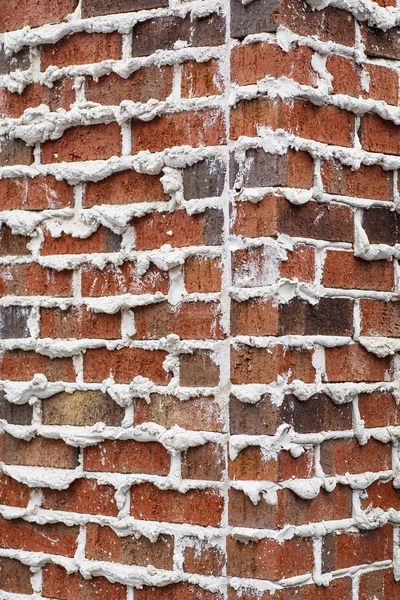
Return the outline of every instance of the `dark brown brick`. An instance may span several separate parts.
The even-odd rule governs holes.
[[[296,298],[290,302],[279,306],[279,335],[315,335],[348,336],[352,334],[353,328],[353,301],[348,299],[340,298],[320,298],[318,303],[313,305]]]
[[[33,408],[28,403],[22,404],[17,404],[11,403],[6,399],[4,391],[0,391],[0,419],[4,420],[11,424],[20,425],[27,425],[31,424],[32,418],[32,414]]]
[[[10,56],[6,55],[3,48],[0,49],[0,75],[8,74],[18,69],[21,70],[25,70],[29,69],[31,65],[30,60],[30,56],[29,47],[24,47],[17,53]]]
[[[370,243],[378,244],[381,243],[387,244],[393,246],[400,241],[400,214],[395,211],[391,211],[385,208],[376,207],[364,211],[363,220],[363,227],[368,237]]]
[[[255,505],[243,491],[232,488],[229,491],[229,525],[238,527],[273,528],[277,527],[278,512],[278,508],[277,504],[269,504],[261,497],[259,502]]]
[[[400,59],[400,27],[396,27],[388,30],[383,30],[379,28],[365,27],[363,30],[363,35],[365,46],[366,55],[377,57],[392,59],[396,60]]]
[[[103,15],[121,13],[168,6],[168,0],[82,0],[81,8],[82,14],[82,18],[88,18]]]
[[[187,167],[183,171],[184,198],[187,200],[195,198],[200,198],[221,196],[224,186],[226,167],[219,159],[206,159]]]
[[[218,385],[219,381],[219,366],[212,360],[211,352],[202,350],[198,350],[190,354],[185,354],[181,355],[180,370],[180,383],[184,386],[202,386],[209,387]]]
[[[29,307],[10,306],[0,308],[0,339],[17,339],[30,337],[30,334],[28,326],[28,322],[31,312],[31,308]]]
[[[207,443],[204,445],[190,448],[182,454],[182,462],[181,466],[182,472],[182,478],[187,479],[209,480],[216,481],[221,480],[226,466],[225,453],[223,446],[217,444]]]
[[[233,396],[231,396],[229,404],[230,424],[230,434],[236,434],[261,435],[273,435],[281,422],[280,408],[273,404],[269,396],[265,394],[260,401],[254,404],[242,402]]]
[[[277,28],[275,14],[278,10],[279,4],[277,0],[254,0],[246,5],[243,4],[241,0],[231,0],[231,37],[242,39],[250,34],[265,32],[275,32]]]
[[[4,557],[0,557],[0,589],[5,592],[11,592],[29,595],[33,593],[33,590],[31,582],[31,578],[32,572],[28,566],[14,559]]]
[[[339,405],[335,404],[329,397],[324,394],[318,394],[313,396],[305,401],[298,400],[295,396],[291,395],[286,396],[280,410],[282,420],[292,426],[297,433],[315,433],[323,431],[348,430],[352,429],[352,404],[350,403]]]
[[[23,140],[17,139],[3,139],[0,140],[0,166],[12,166],[21,164],[24,165],[31,165],[33,161],[33,149],[25,144]]]

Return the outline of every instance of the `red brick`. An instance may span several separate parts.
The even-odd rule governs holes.
[[[231,305],[231,335],[277,335],[278,331],[278,308],[271,300],[255,299],[246,301],[238,302],[232,300]]]
[[[58,22],[64,20],[66,16],[74,11],[77,4],[77,0],[57,0],[55,3],[54,0],[35,0],[27,5],[22,4],[16,0],[0,0],[1,30],[6,31],[20,29],[25,26],[36,27],[47,23]]]
[[[323,552],[322,559],[324,572],[346,568],[354,566],[392,559],[393,551],[393,531],[391,526],[386,526],[379,529],[368,531],[361,531],[358,533],[350,533],[346,532],[341,534],[331,533],[326,536],[323,543]]]
[[[147,377],[159,384],[167,383],[170,377],[163,368],[163,363],[168,353],[161,350],[149,350],[138,348],[123,348],[119,350],[108,350],[104,348],[87,350],[84,359],[84,379],[88,382],[100,382],[110,377],[114,377],[115,381],[119,383],[129,383],[137,376]]]
[[[23,209],[24,210],[37,210],[73,207],[73,188],[64,181],[58,181],[53,177],[49,175],[47,176],[40,176],[33,178],[12,178],[0,180],[0,203],[3,210]]]
[[[231,576],[248,578],[277,580],[283,577],[290,577],[308,573],[313,569],[312,539],[295,537],[280,544],[274,540],[264,539],[257,542],[252,541],[244,543],[228,536],[227,541],[227,551],[228,557],[227,574]]]
[[[43,256],[49,255],[72,254],[103,253],[101,252],[118,252],[120,249],[121,237],[115,234],[110,230],[100,225],[97,230],[87,238],[78,238],[62,233],[60,237],[53,237],[48,230],[44,229],[44,240],[42,246],[41,252]]]
[[[206,62],[189,61],[184,63],[182,69],[182,89],[181,94],[183,98],[194,98],[208,96],[218,95],[224,92],[223,78],[218,61],[214,58]]]
[[[44,267],[36,263],[25,263],[27,264],[3,265],[0,266],[0,294],[3,296],[10,294],[20,296],[45,296],[68,297],[72,295],[72,271],[67,270],[59,271]]]
[[[132,473],[149,473],[159,475],[168,475],[170,467],[170,455],[161,444],[154,442],[140,442],[133,440],[107,440],[94,446],[90,446],[84,449],[84,469],[88,471]]]
[[[30,500],[31,490],[28,486],[4,474],[0,474],[0,505],[16,506],[22,508],[26,508]],[[1,578],[1,568],[0,570],[0,580]]]
[[[396,155],[400,154],[400,127],[388,120],[383,119],[377,115],[370,113],[362,117],[361,122],[361,141],[363,149],[373,152],[379,152]]]
[[[178,210],[172,213],[153,213],[133,219],[132,224],[135,228],[136,248],[142,250],[157,248],[165,244],[169,244],[175,247],[198,245],[222,245],[223,221],[222,211],[215,209],[207,209],[202,213],[190,215],[184,210]]]
[[[121,313],[114,314],[98,313],[90,311],[84,307],[79,308],[70,308],[64,311],[56,308],[44,308],[40,310],[40,318],[41,322],[40,333],[40,337],[47,338],[86,338],[119,339],[121,336]]]
[[[121,59],[122,45],[122,39],[120,34],[116,32],[108,33],[93,33],[79,32],[62,39],[54,45],[46,45],[42,46],[41,57],[41,67],[44,72],[50,66],[65,67],[70,65],[102,62],[105,60],[116,60]]]
[[[0,358],[0,379],[8,379],[14,381],[22,380],[27,381],[31,380],[35,374],[40,373],[44,374],[49,381],[75,381],[76,377],[71,358],[50,358],[46,356],[38,354],[33,351],[14,350],[6,351]],[[21,371],[21,363],[25,367]]]
[[[348,252],[335,250],[329,250],[326,255],[324,270],[323,282],[326,287],[350,289],[359,289],[383,291],[389,291],[393,289],[394,285],[394,271],[393,262],[381,260],[373,261],[368,261],[355,257],[353,251]]]
[[[72,88],[75,80],[64,78],[55,82],[51,88],[35,83],[28,85],[21,94],[11,92],[6,88],[0,88],[0,115],[4,118],[20,118],[27,108],[35,108],[42,104],[48,105],[50,111],[55,111],[60,108],[70,111],[70,107],[75,101],[75,90]]]
[[[363,382],[385,381],[391,378],[391,357],[380,358],[364,349],[360,344],[352,344],[344,346],[325,349],[325,355],[326,371],[325,380],[331,382]]]
[[[144,587],[141,589],[135,590],[135,600],[223,600],[223,596],[218,592],[211,592],[205,589],[190,583],[178,583],[165,586],[166,587]]]
[[[41,525],[34,523],[29,523],[21,519],[6,520],[0,517],[0,544],[2,548],[18,549],[36,552],[39,547],[41,552],[59,555],[63,555],[72,558],[76,551],[79,528],[74,526],[69,527],[63,524],[49,524]]]
[[[128,170],[115,173],[100,181],[96,182],[88,182],[85,187],[85,191],[82,205],[86,208],[101,204],[129,204],[139,202],[168,200],[168,196],[164,193],[163,188],[158,175],[150,175],[136,172],[132,170]]]
[[[224,337],[220,322],[221,309],[219,303],[195,302],[180,303],[175,307],[165,302],[137,307],[134,311],[136,332],[133,338],[138,339],[157,339],[172,334],[178,335],[184,339],[219,339]]]
[[[186,538],[184,542],[186,544],[183,549],[184,557],[184,571],[190,573],[196,573],[204,575],[221,576],[225,560],[224,554],[221,547],[217,545],[212,545],[193,537],[191,538]]]
[[[125,262],[121,265],[117,266],[112,263],[107,264],[103,269],[97,268],[88,264],[83,266],[82,273],[82,295],[91,297],[119,295],[128,293],[135,294],[154,294],[159,292],[167,295],[169,287],[169,278],[168,271],[162,271],[152,264],[144,275],[138,275],[135,262]]]
[[[238,454],[237,459],[229,461],[229,475],[232,480],[281,481],[294,477],[305,479],[314,476],[314,459],[312,450],[305,452],[296,458],[292,457],[288,451],[281,451],[276,458],[267,458],[265,454],[260,446],[248,446]]]
[[[0,589],[7,592],[26,594],[32,594],[33,590],[31,582],[31,577],[32,573],[28,565],[22,563],[17,560],[11,558],[1,557],[0,560]]]
[[[366,472],[376,472],[390,470],[392,461],[391,456],[392,452],[392,448],[391,444],[384,444],[372,438],[364,445],[360,445],[356,439],[344,440],[330,440],[326,441],[321,444],[321,465],[326,475],[344,475],[347,473],[353,474]]]
[[[314,522],[344,519],[350,519],[352,515],[352,489],[348,486],[344,486],[339,484],[331,492],[327,492],[322,488],[317,496],[312,499],[303,499],[288,489],[281,490],[278,495],[279,511],[279,524],[282,526],[288,524],[296,526]]]
[[[131,488],[131,514],[134,518],[154,521],[178,523],[217,527],[221,520],[224,502],[218,491],[212,488],[190,490],[183,494],[174,490],[163,490],[150,483],[144,483]]]
[[[362,317],[361,330],[361,335],[370,336],[400,337],[400,304],[395,302],[386,302],[378,300],[371,300],[363,299],[360,303]]]
[[[187,293],[201,293],[220,292],[222,283],[222,266],[220,257],[212,258],[208,256],[199,255],[195,255],[188,258],[184,264],[184,278],[185,288]]]
[[[223,113],[216,109],[210,109],[197,112],[186,112],[156,117],[152,120],[147,122],[138,120],[133,122],[133,146],[132,151],[136,153],[143,150],[154,152],[162,151],[166,148],[185,145],[194,147],[205,146],[217,146],[225,143],[225,126]]]
[[[304,245],[299,245],[294,247],[292,251],[287,251],[287,260],[281,262],[280,269],[280,274],[281,278],[296,279],[301,282],[313,283],[315,276],[315,250],[313,247]]]
[[[381,391],[377,391],[370,394],[359,394],[359,406],[360,416],[364,421],[365,427],[369,428],[374,427],[384,427],[393,425],[394,426],[400,424],[400,416],[398,407],[395,399],[392,394]]]
[[[280,590],[274,591],[273,600],[350,600],[352,593],[352,581],[348,576],[340,579],[334,579],[330,581],[328,586],[320,586],[313,584],[308,584],[294,587],[290,587]],[[245,590],[240,590],[237,592],[229,588],[228,600],[271,600],[271,596],[269,592],[264,592],[261,596],[258,591],[252,591],[249,587]]]
[[[104,124],[97,125],[72,127],[66,130],[60,139],[47,141],[42,146],[42,150],[41,157],[44,164],[49,163],[72,162],[92,160],[107,159],[113,156],[118,156],[121,154],[122,144],[121,131],[120,127],[117,123],[113,122],[106,125]]]
[[[359,600],[384,600],[387,598],[394,598],[398,595],[399,589],[399,582],[395,581],[392,568],[389,569],[379,570],[363,573],[361,575],[359,589]]]
[[[363,510],[372,510],[378,508],[382,509],[383,511],[387,511],[393,509],[397,511],[400,510],[400,490],[394,488],[392,480],[386,483],[380,481],[375,481],[362,493],[361,500],[361,506]]]
[[[86,556],[90,559],[133,565],[144,566],[152,565],[157,568],[163,569],[172,570],[173,564],[174,540],[172,536],[166,535],[161,535],[153,542],[144,536],[137,539],[133,536],[120,537],[109,527],[102,526],[95,524],[88,524],[86,528]]]
[[[104,577],[95,577],[91,579],[85,579],[77,573],[68,574],[61,566],[54,564],[46,564],[43,569],[43,574],[42,593],[46,596],[60,600],[102,600],[105,598],[109,598],[113,600],[126,600],[127,596],[127,592],[126,587],[118,583],[112,583]]]
[[[116,489],[110,485],[98,484],[95,479],[77,479],[65,490],[43,489],[43,497],[42,508],[49,510],[56,510],[88,514],[97,514],[117,517],[118,509],[114,497]]]
[[[229,525],[239,527],[247,527],[260,529],[264,528],[273,529],[277,528],[278,524],[278,504],[270,504],[261,496],[256,506],[244,491],[234,489],[232,486],[229,490]]]
[[[321,171],[322,181],[325,191],[331,194],[360,197],[375,200],[391,201],[393,198],[392,186],[393,188],[393,173],[382,169],[379,165],[373,165],[369,166],[361,165],[359,169],[354,171],[347,167],[343,166],[338,163],[323,162],[321,165]]]
[[[276,78],[283,77],[288,77],[301,84],[313,86],[317,83],[316,75],[311,66],[311,60],[313,53],[311,49],[305,46],[291,47],[288,52],[284,52],[277,44],[263,42],[263,43],[246,44],[232,49],[231,58],[231,80],[239,85],[246,85],[255,83],[267,76]]]
[[[270,383],[276,380],[278,375],[282,376],[286,374],[290,375],[289,380],[298,379],[310,383],[314,381],[315,373],[312,363],[312,353],[307,351],[302,351],[294,349],[287,349],[282,345],[278,344],[269,348],[259,348],[242,345],[232,349],[231,354],[231,380],[233,384],[256,383]]]
[[[49,439],[42,437],[35,437],[29,441],[13,437],[7,433],[0,436],[0,444],[1,460],[6,464],[48,467],[56,468],[73,469],[77,466],[78,458],[78,453],[77,449],[60,439]]]

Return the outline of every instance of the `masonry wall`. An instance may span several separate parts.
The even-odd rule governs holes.
[[[390,600],[399,597],[400,560],[398,527],[400,523],[399,400],[400,305],[398,297],[400,124],[399,99],[400,11],[387,0],[313,0],[315,10],[301,0],[187,0],[0,0],[0,224],[0,595],[1,599],[120,600]]]

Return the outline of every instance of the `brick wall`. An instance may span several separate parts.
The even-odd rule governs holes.
[[[316,10],[301,0],[153,0],[0,0],[0,422],[0,595],[1,599],[128,600],[390,600],[399,597],[400,439],[399,385],[400,319],[399,289],[400,199],[397,170],[400,166],[399,92],[400,12],[392,0],[313,0]]]

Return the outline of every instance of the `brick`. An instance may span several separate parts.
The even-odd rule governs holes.
[[[36,373],[43,373],[49,381],[75,381],[76,377],[71,358],[55,358],[51,359],[46,356],[38,354],[33,351],[14,350],[10,350],[1,355],[0,360],[0,378],[15,381],[21,380],[28,381],[32,379]],[[21,364],[25,366],[21,371]]]
[[[261,495],[259,502],[255,505],[247,495],[243,491],[234,489],[232,486],[229,490],[229,525],[238,527],[263,528],[274,529],[277,527],[278,513],[278,504],[268,504]]]
[[[6,88],[0,89],[0,113],[3,118],[20,118],[27,108],[35,108],[42,104],[46,104],[52,112],[62,108],[68,111],[70,107],[75,101],[75,91],[73,87],[74,80],[65,78],[55,82],[51,88],[35,83],[26,86],[21,94],[9,92]]]
[[[287,251],[287,260],[282,262],[280,266],[280,275],[282,278],[295,279],[301,281],[310,283],[314,282],[315,276],[315,250],[312,246],[301,245],[294,246],[293,251]]]
[[[365,51],[368,56],[398,60],[400,56],[399,42],[400,38],[400,27],[395,27],[384,31],[378,28],[372,27],[362,27],[362,35],[365,47]]]
[[[36,552],[39,547],[41,552],[59,555],[63,555],[72,558],[76,552],[79,530],[77,526],[68,526],[58,523],[41,525],[34,523],[29,523],[21,519],[8,520],[0,518],[0,543],[2,548],[18,549]]]
[[[2,461],[6,464],[47,467],[69,469],[74,469],[78,463],[78,449],[72,446],[67,444],[61,439],[49,439],[42,437],[36,437],[28,441],[13,437],[6,433],[1,436],[0,440]]]
[[[318,303],[314,305],[310,304],[299,299],[295,298],[288,303],[279,305],[279,322],[278,335],[309,335],[348,336],[352,335],[353,329],[353,301],[345,298],[320,298]]]
[[[63,21],[66,16],[74,11],[77,4],[77,0],[58,0],[55,2],[52,0],[36,0],[25,7],[19,2],[15,0],[0,0],[0,10],[1,18],[0,25],[1,31],[9,31],[23,28],[25,26],[36,27],[44,24]]]
[[[379,165],[373,165],[369,166],[361,165],[359,169],[354,171],[347,167],[340,165],[340,163],[322,162],[321,169],[322,182],[326,193],[334,194],[387,201],[393,200],[393,172],[383,170]]]
[[[182,84],[181,94],[183,98],[193,98],[218,95],[223,93],[223,79],[217,59],[212,59],[206,62],[189,61],[184,63],[182,69]]]
[[[9,307],[0,307],[0,339],[10,339],[29,338],[30,336],[29,325],[28,325],[31,313],[31,307],[9,306]]]
[[[267,245],[263,246],[249,247],[231,252],[232,280],[233,286],[248,288],[265,286],[273,284],[279,279],[279,271],[280,261],[276,251],[272,246]]]
[[[217,545],[212,545],[199,539],[193,537],[191,538],[185,538],[184,543],[185,545],[183,550],[184,558],[184,571],[190,573],[197,573],[203,575],[221,576],[225,561],[224,552],[223,554],[222,548]]]
[[[168,0],[82,0],[82,18],[94,17],[96,16],[134,11],[168,6]]]
[[[142,536],[137,539],[133,536],[120,537],[109,527],[102,526],[95,524],[88,524],[86,530],[86,554],[87,558],[94,560],[141,566],[146,567],[150,565],[160,569],[172,570],[173,566],[174,538],[169,535],[160,535],[154,543],[144,536]]]
[[[211,592],[194,584],[186,583],[178,583],[165,586],[166,587],[144,587],[141,589],[135,590],[135,600],[222,600],[223,598],[222,594],[218,592]]]
[[[349,430],[352,428],[352,403],[340,404],[336,404],[327,396],[321,393],[313,396],[305,401],[299,400],[293,395],[286,395],[280,411],[282,420],[292,426],[297,433],[317,433],[322,431]]]
[[[76,391],[72,393],[62,392],[54,395],[42,401],[42,423],[45,425],[57,425],[90,426],[99,423],[103,423],[108,426],[116,427],[120,426],[124,417],[125,413],[124,409],[113,401],[109,395],[99,391]]]
[[[380,65],[370,65],[366,68],[370,77],[369,91],[368,93],[371,98],[378,100],[382,100],[392,105],[397,105],[399,97],[398,84],[399,79],[397,73],[393,70]]]
[[[49,175],[31,178],[12,178],[0,180],[0,203],[4,210],[20,209],[27,210],[37,210],[73,207],[73,188],[64,181],[58,181],[53,177]]]
[[[386,381],[391,375],[391,357],[379,358],[366,350],[360,344],[352,344],[345,346],[325,349],[325,362],[326,366],[325,381],[334,382],[363,382]]]
[[[242,39],[250,34],[265,32],[275,32],[277,28],[277,19],[276,15],[278,10],[278,2],[275,0],[257,0],[244,6],[239,0],[231,0],[231,37]]]
[[[110,229],[100,226],[97,230],[87,238],[77,238],[63,233],[58,237],[53,237],[48,230],[44,229],[44,239],[41,250],[43,256],[51,255],[70,254],[80,254],[110,252],[119,252],[121,243],[121,237],[110,230]]]
[[[265,539],[255,542],[244,543],[228,536],[227,541],[227,552],[228,556],[227,571],[228,575],[258,579],[266,579],[277,580],[283,577],[292,577],[310,572],[313,567],[312,543],[310,539],[294,537],[280,544],[274,540]]]
[[[156,383],[160,384],[167,383],[170,378],[163,368],[163,363],[168,353],[161,350],[147,350],[139,348],[123,348],[119,350],[109,350],[102,348],[87,350],[84,359],[84,380],[90,382],[100,382],[112,376],[117,383],[129,383],[137,376],[148,377]]]
[[[232,159],[231,180],[231,186],[237,189],[244,187],[283,186],[290,186],[304,188],[309,188],[313,186],[314,180],[314,162],[310,155],[306,152],[289,150],[286,155],[278,155],[270,154],[261,149],[249,149],[246,154],[243,164],[236,164]]]
[[[391,509],[396,510],[400,510],[400,494],[399,490],[394,488],[392,480],[386,483],[380,481],[375,481],[365,490],[363,490],[360,500],[362,509],[367,511],[379,508],[384,511],[387,511]]]
[[[26,46],[19,51],[10,55],[6,55],[4,48],[0,49],[0,75],[4,75],[9,74],[18,69],[22,71],[29,69],[31,65],[30,56],[30,48]]]
[[[211,443],[207,443],[201,446],[192,447],[183,452],[181,458],[181,470],[183,479],[190,479],[216,481],[222,480],[226,465],[225,452],[223,446]]]
[[[254,299],[250,300],[241,302],[232,300],[231,305],[231,335],[278,335],[278,308],[272,300]]]
[[[210,302],[193,302],[181,303],[174,307],[166,302],[137,306],[134,311],[135,319],[135,339],[157,339],[172,334],[178,335],[183,339],[220,339],[224,337],[220,321],[220,307],[218,303]]]
[[[341,475],[358,473],[390,470],[391,466],[391,456],[392,448],[391,444],[384,444],[372,438],[365,445],[361,446],[356,439],[344,440],[330,440],[324,441],[321,445],[321,465],[326,475]]]
[[[391,526],[386,526],[370,531],[361,531],[357,533],[350,533],[346,532],[340,534],[332,533],[325,536],[323,543],[322,560],[323,572],[345,568],[360,564],[366,564],[384,560],[391,560],[393,553],[393,531]]]
[[[0,419],[7,421],[9,423],[17,425],[30,425],[32,420],[32,406],[27,403],[23,404],[17,404],[9,402],[6,398],[6,395],[4,391],[0,391]]]
[[[132,152],[137,153],[144,150],[152,152],[159,152],[167,148],[178,146],[190,146],[194,147],[211,146],[218,146],[225,143],[225,126],[223,113],[218,109],[210,109],[196,112],[183,112],[156,117],[150,121],[133,121]]]
[[[182,179],[184,191],[184,196],[185,200],[197,198],[221,196],[224,188],[226,168],[225,164],[217,158],[211,158],[202,160],[184,168],[182,172]]]
[[[155,201],[163,201],[168,200],[168,196],[164,193],[162,185],[160,181],[160,176],[138,173],[132,170],[128,170],[115,173],[100,181],[96,182],[88,182],[85,187],[83,202],[84,208],[89,208],[101,204],[128,204],[140,202]]]
[[[396,155],[400,154],[400,128],[391,121],[383,119],[377,115],[371,113],[363,116],[361,120],[360,133],[361,131],[361,142],[363,149],[373,152],[379,152]]]
[[[223,212],[218,209],[210,208],[201,213],[190,215],[184,210],[178,210],[172,213],[153,213],[140,217],[134,218],[132,222],[136,233],[136,249],[143,250],[158,248],[165,244],[173,246],[212,245],[222,245],[223,225]]]
[[[26,485],[2,473],[0,476],[0,505],[12,506],[22,508],[27,508],[31,495],[31,489]],[[0,571],[0,582],[1,580],[1,569]]]
[[[6,592],[26,594],[29,595],[33,593],[33,590],[31,582],[31,577],[32,573],[28,565],[23,564],[17,560],[11,558],[1,557],[0,560],[0,589]]]
[[[361,335],[371,336],[400,337],[400,304],[393,302],[387,302],[376,300],[363,299],[360,303],[362,317],[361,328]]]
[[[184,267],[184,280],[185,288],[187,293],[201,293],[220,292],[222,284],[222,266],[220,257],[212,258],[208,256],[200,255],[194,255],[185,260]]]
[[[168,271],[162,271],[152,264],[144,274],[139,275],[137,271],[136,264],[129,261],[117,266],[112,263],[107,264],[103,269],[97,268],[88,264],[83,266],[81,283],[82,289],[82,295],[92,297],[128,294],[153,294],[160,292],[164,294],[168,294],[169,284],[169,278]]]
[[[384,208],[375,207],[364,211],[362,225],[365,232],[367,234],[369,243],[375,244],[379,244],[383,243],[392,246],[400,242],[400,218],[396,211],[390,211]]]
[[[131,488],[131,516],[137,519],[153,521],[159,521],[175,523],[186,523],[196,525],[217,527],[221,520],[224,502],[217,489],[210,488],[189,490],[184,494],[174,490],[162,490],[149,483],[142,483]]]
[[[399,590],[399,583],[394,578],[393,570],[390,568],[363,573],[360,578],[359,595],[360,600],[383,600],[388,597],[396,597]]]
[[[350,487],[338,484],[331,492],[321,489],[316,497],[312,499],[303,499],[287,488],[282,490],[278,493],[280,510],[279,523],[282,526],[288,524],[296,526],[314,522],[344,519],[350,519],[352,515],[352,491]]]
[[[159,475],[168,475],[170,468],[170,455],[162,445],[157,442],[140,442],[133,440],[107,440],[94,446],[89,446],[84,449],[84,469],[88,471],[132,473],[149,473]]]
[[[49,510],[56,510],[88,514],[97,514],[116,517],[118,513],[118,509],[114,497],[116,489],[111,485],[98,484],[95,479],[76,479],[66,490],[43,489],[43,495],[42,508]]]
[[[89,598],[95,600],[108,597],[114,600],[126,600],[127,596],[127,592],[126,587],[118,583],[112,583],[104,577],[95,577],[91,579],[85,579],[77,573],[68,574],[61,566],[54,564],[48,564],[43,567],[42,576],[43,580],[42,587],[42,593],[49,597],[61,600],[85,600]]]
[[[40,311],[40,318],[41,322],[40,331],[40,336],[44,338],[86,338],[119,339],[121,336],[121,313],[110,314],[93,312],[84,307],[76,308],[72,307],[65,310],[54,308],[42,308]]]
[[[251,100],[241,100],[231,112],[231,138],[236,139],[241,135],[253,137],[257,135],[258,127],[270,127],[274,129],[282,128],[289,132],[300,137],[324,143],[349,147],[352,145],[354,118],[350,113],[332,106],[316,106],[308,102],[300,100],[289,101],[271,100],[262,97]]]
[[[0,230],[0,256],[14,256],[29,255],[29,251],[26,245],[32,240],[29,237],[21,235],[13,235],[11,228],[3,225]]]
[[[120,126],[115,122],[106,124],[72,127],[66,130],[61,139],[45,141],[42,145],[42,151],[41,156],[43,164],[52,163],[85,161],[90,160],[107,159],[113,156],[118,156],[121,154],[122,142]]]
[[[348,577],[344,577],[340,579],[332,579],[327,586],[320,586],[313,584],[307,584],[296,587],[290,587],[275,591],[274,600],[347,600],[351,598],[352,590],[352,580]],[[262,594],[256,590],[252,591],[249,587],[245,590],[240,589],[237,592],[230,588],[228,594],[229,600],[270,600],[270,593],[267,591]]]
[[[266,196],[256,204],[250,201],[239,201],[231,204],[230,211],[230,229],[232,234],[253,238],[258,237],[271,236],[275,236],[277,232],[277,205],[278,199],[274,196]]]
[[[310,48],[303,46],[291,47],[288,52],[284,52],[277,44],[271,43],[264,42],[237,46],[232,49],[231,56],[231,80],[241,86],[255,83],[267,76],[276,78],[283,77],[288,77],[301,84],[306,85],[315,86],[317,82],[316,77],[316,73],[312,70],[311,59],[313,54]]]
[[[236,459],[229,461],[229,475],[231,480],[251,480],[262,481],[264,480],[278,482],[293,477],[304,479],[314,476],[314,460],[312,450],[307,451],[296,458],[292,457],[288,451],[281,451],[277,458],[268,458],[265,454],[260,446],[249,446],[240,452]]]
[[[31,165],[34,160],[33,151],[32,147],[28,146],[21,139],[8,139],[4,137],[0,139],[0,166]]]
[[[49,66],[64,67],[71,65],[101,62],[105,60],[119,60],[122,56],[122,39],[120,34],[116,32],[108,33],[95,33],[79,32],[63,38],[58,42],[53,45],[43,45],[41,51],[41,68],[44,72]]]
[[[369,428],[374,427],[382,427],[400,424],[400,416],[398,407],[395,399],[392,394],[381,391],[377,391],[369,394],[359,394],[359,410],[361,419],[364,420],[365,427]]]
[[[281,417],[279,408],[271,402],[269,395],[265,394],[259,402],[253,404],[242,402],[233,396],[230,397],[229,404],[229,416],[230,434],[236,434],[259,435],[273,435],[276,431],[277,427],[281,424]]]
[[[356,289],[387,291],[392,290],[394,285],[394,275],[393,262],[381,260],[373,261],[366,261],[360,258],[354,257],[353,251],[348,252],[332,250],[327,252],[325,261],[323,281],[324,285],[331,288]]]
[[[7,295],[28,296],[45,296],[68,297],[72,295],[72,271],[68,270],[58,271],[54,269],[44,267],[35,263],[25,263],[27,264],[3,265],[0,266],[0,294],[3,296]]]
[[[129,100],[133,102],[140,102],[144,103],[151,99],[164,100],[172,93],[172,67],[168,66],[160,67],[151,66],[146,68],[141,68],[128,77],[124,78],[114,73],[100,77],[98,82],[91,78],[86,78],[85,95],[87,101],[99,103],[105,105],[119,105],[122,101]]]
[[[133,28],[132,51],[132,57],[149,55],[159,50],[170,50],[174,48],[174,43],[180,40],[186,41],[188,46],[216,46],[224,43],[225,39],[225,22],[222,16],[213,13],[205,17],[192,19],[189,17],[183,18],[172,16],[163,16],[140,22]]]
[[[220,379],[220,371],[218,363],[214,360],[211,352],[206,350],[195,350],[189,354],[182,354],[180,361],[180,384],[184,386],[195,387],[209,387],[218,386]]]
[[[150,404],[143,399],[135,399],[135,425],[139,425],[147,422],[154,422],[168,429],[176,425],[182,428],[191,430],[210,431],[220,432],[223,428],[223,421],[221,413],[221,409],[217,402],[211,397],[192,397],[184,401],[172,396],[157,394],[150,394]]]
[[[312,356],[311,352],[292,349],[288,349],[279,344],[269,348],[259,348],[241,345],[236,348],[232,348],[231,355],[231,380],[233,384],[256,383],[270,383],[276,380],[278,374],[283,376],[285,373],[291,376],[289,380],[299,379],[305,382],[313,383],[315,375],[311,360]]]
[[[285,26],[296,34],[309,37],[316,36],[323,41],[330,41],[347,46],[353,46],[355,42],[355,24],[352,15],[346,11],[329,7],[323,10],[313,11],[310,5],[304,0],[291,0],[287,2],[280,2],[280,10],[278,14],[278,23]]]

